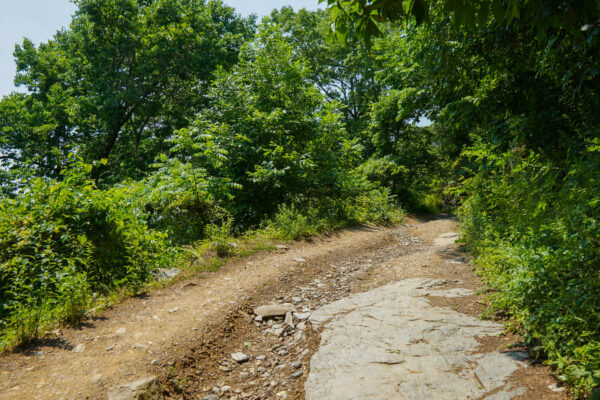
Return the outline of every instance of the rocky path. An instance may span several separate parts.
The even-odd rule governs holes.
[[[159,379],[146,381],[149,395],[153,390],[156,398],[220,400],[263,399],[509,399],[557,399],[568,398],[543,366],[529,363],[516,335],[503,334],[500,322],[479,320],[483,297],[474,293],[481,285],[455,244],[457,226],[453,220],[444,218],[427,221],[410,220],[407,226],[391,229],[364,227],[342,231],[330,236],[231,262],[216,273],[128,301],[80,328],[57,331],[34,348],[0,358],[0,399],[94,399],[123,398],[131,388],[117,386],[155,375]]]

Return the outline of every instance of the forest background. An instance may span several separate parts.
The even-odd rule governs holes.
[[[216,267],[222,258],[265,247],[274,239],[299,239],[356,223],[397,224],[406,210],[421,213],[456,210],[462,221],[462,240],[491,289],[489,312],[501,311],[511,316],[513,328],[523,332],[533,355],[547,363],[580,397],[600,395],[600,229],[600,168],[600,4],[590,0],[576,2],[527,0],[441,1],[352,0],[326,1],[327,10],[307,11],[283,7],[264,18],[242,17],[220,0],[77,0],[72,23],[38,46],[26,39],[15,48],[16,84],[22,89],[0,99],[0,338],[4,349],[34,338],[58,323],[78,323],[89,309],[146,289],[157,271],[174,267],[197,269],[196,259],[204,260],[203,267]]]

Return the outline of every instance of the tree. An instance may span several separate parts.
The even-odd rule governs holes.
[[[320,0],[320,3],[327,3],[335,18],[335,34],[343,41],[350,29],[369,44],[373,37],[381,35],[380,24],[387,22],[407,21],[414,20],[418,23],[429,21],[432,10],[440,10],[446,15],[450,15],[456,24],[468,27],[485,27],[492,16],[497,23],[507,25],[517,21],[540,39],[548,36],[553,30],[562,29],[570,31],[582,29],[589,31],[598,30],[600,22],[599,7],[595,1],[565,2],[561,0],[485,0],[479,1],[465,0]]]
[[[15,80],[18,85],[26,87],[31,95],[19,101],[27,103],[28,112],[36,106],[53,116],[51,131],[45,134],[58,144],[57,148],[60,153],[75,151],[88,161],[109,159],[107,168],[98,163],[93,175],[112,182],[127,176],[135,177],[145,173],[156,154],[164,148],[164,141],[173,131],[186,125],[188,117],[204,103],[204,95],[216,69],[231,67],[237,60],[237,53],[242,43],[253,34],[253,20],[239,18],[232,9],[220,1],[170,0],[77,0],[78,8],[69,29],[58,32],[52,40],[37,47],[26,39],[15,51],[18,72]],[[39,130],[36,126],[22,127],[7,124],[1,129],[14,131],[16,136],[24,136],[22,129]],[[19,142],[8,145],[19,150]],[[51,166],[51,170],[61,170],[56,166]],[[39,174],[50,172],[46,169]],[[47,142],[43,147],[49,149]]]
[[[382,85],[375,78],[376,72],[379,68],[376,52],[369,49],[356,39],[346,46],[330,38],[329,30],[333,20],[330,13],[322,10],[310,11],[303,9],[296,12],[290,7],[284,7],[279,10],[274,10],[265,21],[270,24],[276,24],[281,30],[286,41],[309,62],[311,67],[310,78],[329,102],[338,101],[342,106],[341,112],[346,116],[346,126],[350,133],[359,137],[367,126],[370,103],[377,99],[382,90]]]
[[[209,176],[224,179],[242,188],[234,193],[235,201],[228,206],[240,224],[246,226],[258,223],[276,210],[278,205],[297,201],[304,203],[316,199],[322,199],[340,190],[341,178],[358,150],[355,143],[348,138],[335,104],[327,105],[322,95],[311,81],[311,68],[307,60],[286,41],[278,27],[263,25],[255,40],[243,47],[239,62],[230,73],[220,73],[211,88],[207,107],[201,111],[190,128],[179,131],[173,155],[194,164],[199,169],[208,171]],[[221,154],[225,160],[214,165],[214,154]]]

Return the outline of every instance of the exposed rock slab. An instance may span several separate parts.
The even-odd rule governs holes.
[[[479,343],[476,338],[501,334],[503,326],[489,321],[483,321],[449,309],[431,306],[426,299],[427,295],[452,297],[471,294],[464,289],[440,289],[445,281],[422,279],[410,279],[342,299],[318,309],[309,319],[314,329],[323,328],[320,348],[312,358],[310,372],[305,386],[307,400],[394,399],[479,399],[504,386],[507,378],[520,367],[521,354],[505,353],[476,354]],[[516,396],[520,389],[512,392],[504,391],[500,396]]]

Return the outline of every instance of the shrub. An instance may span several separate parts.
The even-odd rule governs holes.
[[[545,161],[535,154],[521,154],[516,151],[499,154],[488,148],[475,148],[468,153],[478,167],[464,184],[469,198],[461,207],[460,214],[463,221],[464,240],[477,257],[479,270],[489,284],[499,291],[492,296],[493,308],[507,310],[513,314],[526,333],[526,339],[549,358],[547,362],[556,369],[560,379],[574,386],[581,396],[600,384],[600,232],[599,228],[600,204],[600,146],[592,145],[576,157],[559,164]]]
[[[92,166],[73,161],[63,173],[60,181],[42,178],[29,179],[25,188],[15,196],[3,198],[0,202],[0,313],[1,327],[5,328],[3,342],[9,342],[18,336],[23,339],[37,336],[39,328],[57,321],[75,322],[81,318],[94,293],[106,293],[112,288],[123,287],[136,291],[149,277],[150,271],[166,264],[170,258],[165,235],[147,228],[145,212],[132,201],[135,196],[131,187],[121,186],[105,191],[100,190],[87,178]]]

